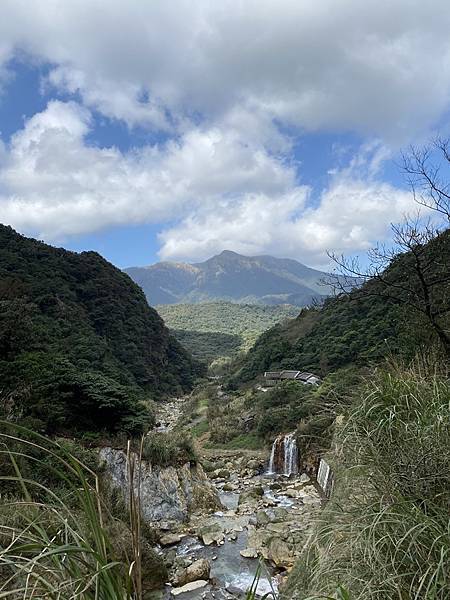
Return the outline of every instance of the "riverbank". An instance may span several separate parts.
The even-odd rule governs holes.
[[[244,597],[251,584],[260,565],[262,570],[257,592],[261,596],[267,593],[276,593],[280,590],[309,536],[312,529],[312,521],[320,509],[322,498],[314,483],[305,475],[290,475],[268,474],[269,450],[225,450],[200,447],[200,461],[204,464],[208,479],[217,492],[222,505],[221,510],[193,512],[187,522],[165,530],[157,550],[164,560],[170,575],[168,585],[151,597],[163,599],[178,596],[182,599],[227,600]],[[168,422],[166,406],[160,420],[167,431],[180,424],[172,417]],[[181,418],[184,399],[173,401],[176,414]]]

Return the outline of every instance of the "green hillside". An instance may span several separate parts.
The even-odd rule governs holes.
[[[209,362],[221,357],[231,357],[242,351],[248,350],[255,342],[260,334],[277,323],[297,315],[300,309],[294,306],[286,305],[263,306],[247,304],[238,304],[227,302],[216,302],[212,303],[167,305],[160,305],[156,307],[166,324],[185,347],[191,351],[194,357]]]
[[[144,426],[149,414],[139,401],[190,389],[196,373],[196,366],[189,355],[170,334],[156,311],[148,306],[142,291],[129,277],[94,252],[73,253],[21,236],[9,227],[0,226],[0,364],[1,396],[7,415],[30,420],[35,427],[49,431],[81,430],[138,431]]]
[[[424,295],[419,276],[415,269],[415,256],[411,253],[400,254],[386,270],[381,281],[376,279],[369,281],[361,288],[346,294],[325,300],[323,307],[304,308],[297,318],[275,326],[261,335],[246,356],[236,362],[234,369],[233,385],[250,381],[266,370],[281,368],[309,370],[323,375],[349,365],[369,365],[389,355],[411,358],[421,345],[428,347],[432,341],[438,341],[437,329],[441,328],[448,333],[450,326],[450,277],[448,271],[450,260],[450,232],[446,231],[428,245],[422,258],[425,276],[430,283],[430,290]],[[435,328],[431,327],[426,307],[430,303],[430,313],[436,324]]]

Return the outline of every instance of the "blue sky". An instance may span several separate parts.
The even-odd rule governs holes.
[[[389,241],[389,225],[416,208],[397,165],[400,150],[412,143],[422,143],[437,132],[447,132],[450,96],[450,6],[441,1],[432,15],[419,1],[335,2],[244,0],[240,4],[178,1],[167,3],[71,0],[34,3],[7,0],[2,5],[0,63],[0,221],[24,233],[73,250],[96,250],[119,267],[148,264],[160,260],[200,261],[226,248],[248,254],[267,253],[295,258],[314,267],[327,267],[327,250],[358,255],[378,241]]]

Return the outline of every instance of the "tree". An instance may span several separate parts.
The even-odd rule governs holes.
[[[432,141],[429,145],[422,147],[411,146],[408,152],[402,155],[403,161],[402,167],[417,203],[422,206],[435,211],[450,221],[450,139],[445,139],[438,137]]]
[[[450,331],[449,326],[450,304],[450,233],[446,221],[450,221],[450,141],[438,138],[424,148],[411,147],[408,153],[403,154],[403,168],[417,203],[438,215],[441,224],[435,226],[430,219],[424,220],[419,211],[414,218],[406,217],[401,225],[392,225],[393,239],[392,245],[379,244],[368,252],[368,267],[362,267],[358,259],[327,253],[337,266],[337,272],[328,281],[339,294],[365,295],[378,295],[389,301],[402,305],[423,316],[440,341],[447,355],[450,356]],[[355,277],[361,283],[368,283],[355,291]]]

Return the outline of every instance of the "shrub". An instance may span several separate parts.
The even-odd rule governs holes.
[[[290,578],[289,593],[301,598],[317,593],[328,593],[339,584],[345,585],[356,600],[384,600],[388,598],[442,600],[450,596],[448,569],[450,562],[450,385],[447,379],[430,372],[394,369],[376,374],[360,402],[351,408],[346,425],[338,433],[335,453],[329,458],[335,461],[335,489],[331,500],[323,514],[314,541]]]
[[[187,462],[196,463],[198,458],[192,437],[187,432],[181,431],[174,431],[172,432],[150,432],[145,438],[143,448],[142,458],[156,465],[164,467],[169,466],[176,466]]]

